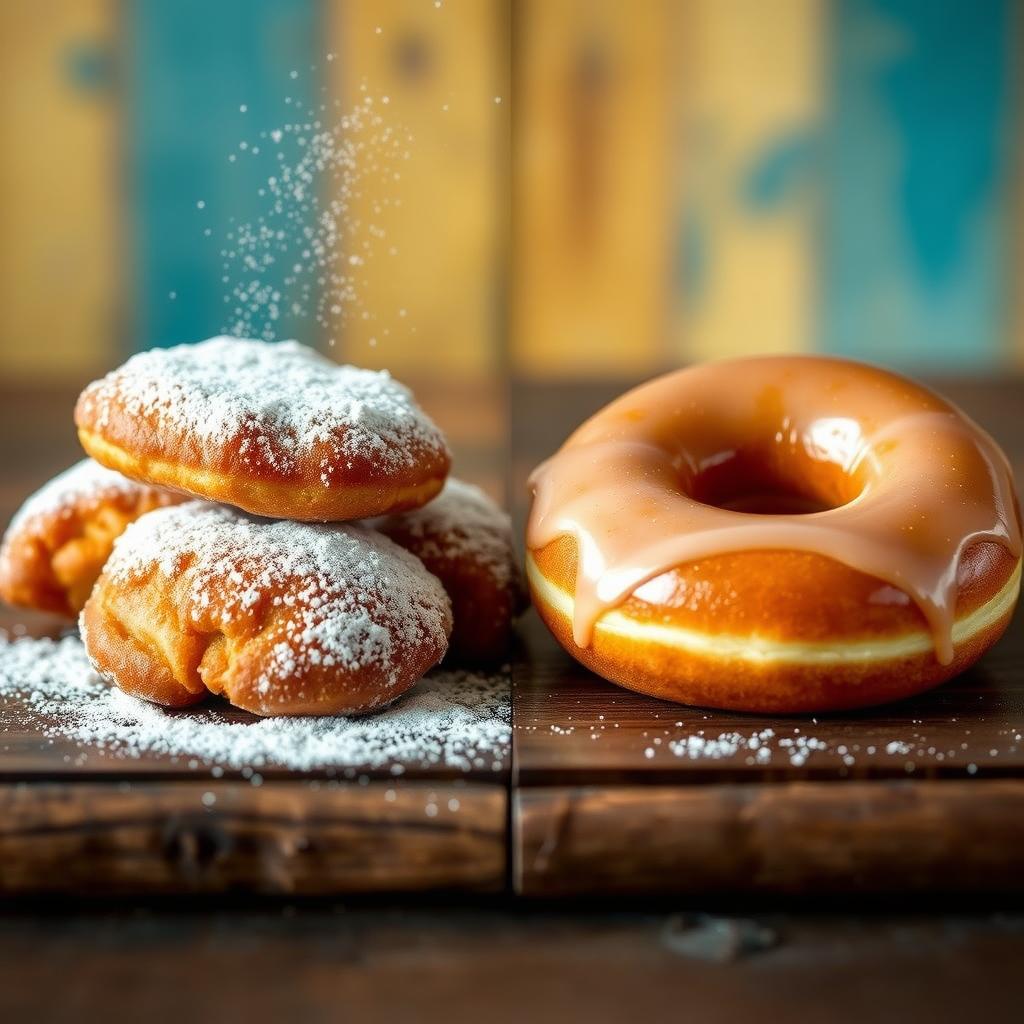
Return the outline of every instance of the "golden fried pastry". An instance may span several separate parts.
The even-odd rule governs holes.
[[[994,441],[950,402],[904,377],[842,359],[790,356],[724,361],[671,373],[629,392],[592,417],[533,476],[534,501],[527,534],[527,570],[534,603],[559,642],[584,665],[625,687],[675,701],[757,712],[807,712],[859,707],[914,695],[968,668],[999,638],[1012,616],[1021,582],[1021,522],[1009,462]]]
[[[482,662],[498,660],[507,654],[512,621],[526,606],[525,589],[514,547],[509,516],[478,488],[450,477],[440,495],[423,508],[378,519],[372,525],[421,559],[427,569],[441,580],[452,602],[454,620],[449,654],[459,660]]]
[[[444,655],[451,628],[451,605],[439,581],[414,557],[368,527],[260,520],[223,506],[194,502],[153,512],[128,528],[119,540],[82,613],[81,626],[86,649],[97,670],[127,693],[169,706],[191,705],[210,693],[224,695],[232,704],[259,715],[315,715],[363,712],[383,706],[401,695]]]
[[[0,597],[11,604],[74,618],[82,608],[118,536],[126,526],[148,511],[187,500],[178,494],[135,482],[86,458],[61,474],[31,496],[13,518],[0,545]]]
[[[258,515],[307,521],[336,521],[362,518],[421,506],[440,491],[451,461],[443,435],[416,404],[410,392],[387,374],[336,364],[296,342],[271,343],[222,337],[195,344],[143,352],[83,391],[74,414],[83,448],[98,461],[131,477],[233,505]]]

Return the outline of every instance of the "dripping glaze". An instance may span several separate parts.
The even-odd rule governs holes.
[[[574,537],[578,550],[572,637],[578,647],[589,647],[596,621],[649,581],[679,565],[714,556],[749,550],[791,550],[821,554],[895,587],[915,602],[927,620],[939,662],[952,661],[958,566],[962,555],[975,543],[993,540],[1019,559],[1022,531],[1008,460],[990,436],[944,398],[904,377],[869,366],[835,358],[780,356],[713,362],[664,375],[623,395],[578,428],[558,452],[535,470],[530,481],[534,499],[527,532],[527,548],[537,552],[562,536]],[[750,506],[743,488],[751,483],[768,494]]]

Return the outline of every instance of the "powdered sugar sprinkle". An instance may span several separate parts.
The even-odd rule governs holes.
[[[442,434],[417,405],[410,391],[385,373],[336,364],[295,341],[272,343],[216,336],[201,343],[144,351],[87,388],[80,399],[80,421],[101,433],[112,427],[115,411],[124,410],[133,421],[147,420],[156,438],[168,438],[169,456],[196,449],[207,464],[217,465],[227,457],[290,479],[310,470],[304,463],[313,456],[323,485],[357,465],[390,472],[415,465],[419,458],[448,452]]]
[[[398,525],[401,533],[418,539],[414,550],[430,564],[431,559],[450,561],[467,560],[491,577],[497,585],[503,587],[510,584],[517,567],[510,517],[479,488],[449,476],[441,493],[424,507],[373,521],[383,532],[389,533],[389,524]]]
[[[126,585],[157,570],[170,580],[187,579],[187,590],[178,596],[182,626],[230,632],[230,623],[249,618],[259,623],[274,613],[272,640],[276,640],[257,688],[270,705],[275,688],[306,675],[315,665],[336,668],[338,672],[374,671],[389,685],[407,684],[411,653],[423,647],[444,653],[450,604],[442,586],[417,559],[375,531],[361,525],[313,524],[258,519],[229,508],[196,501],[156,511],[133,523],[117,541],[104,573],[113,585]]]
[[[10,522],[9,531],[17,530],[33,519],[51,516],[58,513],[70,516],[75,506],[93,501],[97,502],[107,495],[116,494],[131,495],[151,488],[128,479],[119,473],[101,466],[91,459],[84,459],[53,478],[26,500]]]
[[[108,687],[92,670],[79,637],[9,640],[0,633],[0,698],[18,698],[23,712],[37,718],[41,736],[75,741],[85,747],[85,758],[94,753],[133,758],[156,754],[231,769],[278,768],[305,770],[328,767],[370,769],[388,767],[392,775],[400,775],[409,767],[441,765],[463,771],[503,769],[509,749],[511,713],[507,678],[460,671],[436,671],[421,681],[413,691],[379,714],[361,717],[301,717],[229,721],[218,708],[171,712]]]

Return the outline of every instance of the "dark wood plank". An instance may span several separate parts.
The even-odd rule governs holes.
[[[871,782],[622,787],[523,787],[513,795],[514,890],[526,896],[667,892],[701,895],[716,893],[803,894],[908,893],[924,891],[997,894],[1024,891],[1024,779],[983,781]]]
[[[750,1024],[751,1020],[891,1024],[973,1020],[1012,1021],[1020,1017],[1020,965],[1024,958],[1024,916],[1014,912],[926,915],[918,913],[793,914],[743,912],[727,916],[680,912],[670,899],[644,911],[492,906],[475,897],[471,905],[447,901],[426,906],[293,905],[252,910],[204,905],[196,911],[103,908],[86,913],[63,904],[56,913],[34,908],[0,917],[0,1018],[11,1022],[125,1020],[162,1024],[250,1021],[489,1022],[693,1021],[702,1024]],[[752,928],[768,941],[742,942]]]
[[[446,890],[496,891],[504,887],[506,874],[506,791],[498,786],[415,783],[371,784],[265,783],[258,787],[242,783],[127,783],[0,784],[0,896],[48,893],[135,894],[235,892],[326,895],[359,892]]]

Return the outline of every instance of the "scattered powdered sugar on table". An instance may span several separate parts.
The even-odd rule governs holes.
[[[421,648],[444,653],[451,606],[442,585],[416,558],[376,531],[357,524],[315,524],[259,519],[225,506],[193,502],[152,512],[130,525],[117,540],[104,571],[108,586],[128,586],[157,569],[167,581],[185,581],[180,613],[206,630],[249,618],[262,623],[275,614],[274,646],[262,661],[258,692],[272,695],[281,685],[323,667],[343,673],[376,672],[391,685],[408,684],[410,657]]]
[[[329,767],[377,768],[391,764],[392,775],[403,774],[406,765],[441,765],[465,771],[503,769],[509,748],[511,715],[508,678],[461,671],[434,671],[391,707],[372,716],[277,718],[230,721],[216,708],[169,711],[127,695],[103,682],[92,670],[79,637],[71,635],[58,639],[7,638],[0,632],[0,698],[19,698],[25,714],[39,716],[42,736],[71,740],[101,753],[132,758],[148,755],[163,755],[231,769],[282,768],[301,770]]]
[[[775,726],[716,730],[713,724],[716,713],[695,712],[689,717],[666,722],[660,713],[653,713],[650,727],[638,736],[644,758],[658,766],[669,766],[675,761],[725,761],[746,766],[794,768],[830,766],[840,778],[855,772],[860,758],[890,757],[907,775],[944,765],[961,768],[974,776],[985,763],[996,765],[1000,756],[1017,754],[1024,743],[1024,733],[1019,725],[1000,730],[1001,746],[980,749],[969,727],[965,727],[963,737],[955,746],[938,746],[915,719],[899,738],[880,738],[876,732],[851,724],[849,737],[843,741],[825,740],[813,734],[818,719],[803,720],[798,724],[781,717]],[[580,736],[596,742],[621,727],[609,714],[598,714],[596,720],[582,713],[566,716],[565,723],[544,726],[519,719],[515,730],[528,733],[547,732],[554,736],[569,738]]]
[[[413,537],[418,542],[414,548],[418,556],[429,562],[434,559],[450,561],[468,560],[485,572],[500,586],[507,586],[512,580],[518,564],[513,541],[510,517],[479,488],[449,476],[440,495],[423,507],[371,521],[374,526],[389,535]]]
[[[146,485],[130,480],[119,473],[106,468],[87,458],[77,463],[53,478],[26,500],[10,521],[8,532],[14,531],[33,519],[63,510],[66,515],[70,515],[74,506],[114,493],[129,494],[151,489]]]
[[[122,409],[134,420],[145,420],[154,436],[165,438],[169,457],[196,448],[217,465],[228,450],[245,465],[264,466],[286,477],[310,471],[305,464],[315,454],[320,484],[331,485],[334,475],[367,463],[391,471],[416,465],[419,460],[448,451],[442,434],[416,403],[410,391],[385,373],[334,363],[295,341],[272,343],[219,336],[200,343],[143,351],[86,389],[79,401],[79,421],[88,428],[103,433]]]

